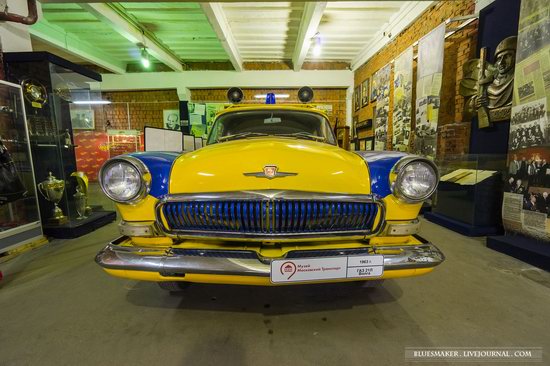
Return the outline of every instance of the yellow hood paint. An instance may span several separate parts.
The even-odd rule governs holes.
[[[170,194],[208,192],[276,189],[355,194],[370,194],[370,183],[368,169],[363,159],[357,155],[332,145],[314,141],[290,138],[265,137],[267,138],[253,138],[217,143],[183,155],[176,160],[172,168],[169,187]],[[265,165],[277,165],[280,172],[298,173],[298,175],[271,179],[244,176],[243,173],[262,172]]]

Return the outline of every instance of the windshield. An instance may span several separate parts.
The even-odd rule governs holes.
[[[208,138],[208,144],[251,137],[272,136],[277,136],[291,138],[309,139],[324,142],[335,145],[336,144],[334,136],[328,120],[320,114],[305,111],[283,110],[267,110],[263,110],[241,111],[223,114],[215,122]]]

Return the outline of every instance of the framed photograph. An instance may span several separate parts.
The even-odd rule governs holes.
[[[359,140],[359,150],[362,151],[366,151],[366,139],[363,139]]]
[[[363,129],[368,128],[372,128],[372,119],[368,119],[361,121],[355,124],[356,128]]]
[[[357,86],[355,89],[355,91],[353,94],[353,110],[358,111],[361,106],[361,86]]]
[[[376,101],[377,100],[377,96],[378,90],[377,91],[378,86],[378,82],[376,76],[376,74],[373,74],[372,78],[371,76],[372,83],[371,81],[370,92],[370,101],[371,103]]]
[[[365,139],[365,150],[370,151],[372,151],[374,148],[374,137],[369,137]]]
[[[73,108],[71,107],[70,111],[71,123],[73,129],[89,129],[91,130],[95,129],[95,125],[94,110],[90,108]]]
[[[361,107],[364,107],[368,105],[369,101],[369,96],[370,92],[369,88],[370,84],[370,80],[368,77],[361,85]]]
[[[173,110],[163,110],[163,126],[165,129],[176,130],[181,130],[181,125],[179,113],[179,110],[175,109]]]

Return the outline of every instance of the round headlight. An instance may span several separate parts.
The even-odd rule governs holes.
[[[145,175],[149,173],[146,166],[138,159],[130,157],[120,157],[107,161],[100,171],[99,176],[100,184],[103,191],[109,198],[118,203],[133,203],[143,198],[147,195],[149,189],[149,185]]]
[[[430,161],[426,159],[408,157],[403,159],[396,164],[395,171],[397,175],[396,179],[393,185],[394,194],[399,198],[407,202],[414,203],[425,200],[433,194],[437,186],[439,178],[436,166]]]

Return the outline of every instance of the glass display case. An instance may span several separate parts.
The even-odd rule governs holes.
[[[6,53],[4,57],[6,65],[6,75],[9,80],[22,86],[31,148],[34,164],[34,171],[39,193],[38,198],[44,233],[56,237],[65,238],[81,236],[117,218],[113,209],[107,210],[101,205],[96,204],[94,195],[101,195],[100,191],[91,185],[86,174],[78,171],[75,153],[76,146],[74,136],[75,131],[95,131],[95,116],[94,103],[101,102],[101,92],[90,90],[90,83],[101,81],[101,75],[45,52],[25,52],[23,53]],[[95,156],[87,156],[88,161],[93,161]]]
[[[16,247],[42,238],[42,231],[38,206],[36,188],[33,171],[33,167],[26,123],[25,110],[23,104],[23,95],[20,86],[0,80],[0,253],[7,251]]]
[[[501,213],[503,174],[506,170],[506,155],[476,154],[461,154],[448,156],[436,162],[440,172],[440,182],[433,202],[432,211],[425,213],[425,218],[464,234],[475,236],[491,234],[500,231],[502,226]]]

